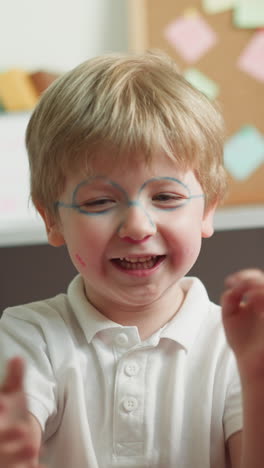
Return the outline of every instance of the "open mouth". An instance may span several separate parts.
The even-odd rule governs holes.
[[[116,266],[122,269],[129,270],[144,270],[151,269],[158,265],[159,264],[164,260],[166,256],[164,255],[156,255],[158,256],[153,256],[137,257],[139,258],[133,257],[115,258],[111,260]]]

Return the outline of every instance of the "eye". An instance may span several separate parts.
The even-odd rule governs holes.
[[[176,193],[163,192],[161,193],[155,194],[152,198],[152,200],[157,208],[169,209],[173,209],[178,207],[184,204],[188,199],[189,198],[184,195]]]
[[[98,214],[107,212],[109,211],[116,206],[116,202],[113,198],[101,197],[103,198],[99,198],[88,200],[84,202],[78,204],[78,208],[81,212],[94,213],[98,213]]]

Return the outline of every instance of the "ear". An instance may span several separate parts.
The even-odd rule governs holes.
[[[215,202],[215,203],[205,209],[202,222],[202,237],[204,238],[208,238],[212,236],[214,232],[214,226],[213,224],[215,211],[217,207],[217,202]]]
[[[65,244],[65,241],[62,232],[60,224],[58,219],[57,219],[53,216],[45,209],[37,203],[36,204],[37,209],[41,216],[45,224],[49,244],[53,246],[58,247]]]

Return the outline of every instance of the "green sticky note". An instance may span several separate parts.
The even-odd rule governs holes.
[[[224,159],[226,168],[233,177],[241,181],[250,177],[253,172],[264,163],[264,137],[254,126],[248,125],[243,127],[226,142],[224,150]]]
[[[203,0],[202,2],[202,6],[205,12],[209,14],[213,14],[225,11],[234,7],[237,0]]]
[[[255,28],[264,27],[264,0],[237,0],[234,10],[233,17],[234,24],[239,28]]]
[[[5,109],[3,104],[1,100],[1,97],[0,100],[0,113],[5,112]]]
[[[219,88],[218,84],[198,70],[198,69],[194,68],[190,68],[186,70],[185,69],[184,75],[185,79],[196,88],[206,95],[206,96],[212,100],[216,98],[219,93]]]

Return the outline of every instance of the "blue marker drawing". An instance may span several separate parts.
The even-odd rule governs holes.
[[[82,214],[90,216],[98,216],[108,214],[117,209],[119,205],[117,205],[103,209],[98,212],[89,211],[87,207],[83,209],[82,205],[77,203],[76,199],[81,188],[86,185],[89,185],[95,181],[100,180],[116,189],[121,194],[124,199],[124,205],[128,208],[135,206],[141,208],[148,220],[151,226],[155,228],[155,224],[150,215],[140,200],[140,196],[146,187],[153,182],[164,181],[168,181],[177,183],[185,190],[187,194],[177,206],[171,207],[164,207],[152,206],[151,208],[168,212],[169,211],[174,211],[190,202],[194,198],[204,198],[204,194],[200,194],[192,195],[188,186],[178,179],[171,177],[157,177],[149,179],[143,183],[141,187],[139,188],[137,196],[135,200],[131,200],[125,189],[117,183],[103,176],[92,176],[79,183],[74,190],[72,196],[72,203],[66,203],[58,200],[55,204],[56,207],[61,207],[73,209]],[[124,220],[118,226],[117,233],[124,224]]]

